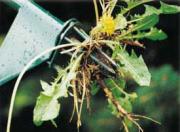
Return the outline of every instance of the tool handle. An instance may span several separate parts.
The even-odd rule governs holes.
[[[8,5],[16,10],[17,10],[22,6],[32,1],[28,0],[5,0],[2,2],[4,2]]]

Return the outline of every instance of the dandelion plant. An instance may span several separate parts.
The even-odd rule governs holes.
[[[75,41],[73,37],[72,43],[77,43],[64,47],[58,47],[61,49],[60,54],[64,54],[71,53],[71,57],[66,66],[56,66],[57,75],[52,82],[40,81],[42,87],[42,91],[37,99],[36,105],[35,105],[33,118],[35,124],[39,126],[45,121],[51,121],[55,125],[55,119],[59,114],[61,106],[61,98],[72,97],[74,99],[72,117],[77,115],[77,127],[82,126],[81,117],[82,107],[87,107],[87,109],[91,109],[91,96],[95,96],[98,92],[102,91],[107,99],[108,107],[111,110],[112,114],[118,118],[124,128],[124,131],[128,132],[131,126],[137,127],[140,131],[144,131],[138,122],[139,119],[147,119],[157,123],[158,122],[146,116],[138,115],[133,113],[133,100],[139,96],[134,92],[127,92],[127,81],[132,80],[140,86],[149,86],[151,81],[151,75],[146,65],[142,56],[137,55],[133,48],[134,47],[138,47],[144,50],[145,46],[142,40],[147,39],[154,41],[164,40],[168,37],[165,32],[155,27],[159,20],[159,15],[179,13],[180,11],[180,7],[174,5],[170,5],[161,1],[158,1],[160,6],[158,8],[148,4],[156,0],[124,0],[120,1],[116,0],[93,0],[95,9],[96,19],[96,24],[86,37],[86,40],[82,42]],[[144,7],[144,12],[140,14],[136,13],[131,13],[132,10],[140,5]],[[111,70],[107,70],[92,59],[91,55],[95,56]],[[132,51],[127,50],[127,47],[131,47]],[[86,106],[83,106],[84,102],[86,102]]]

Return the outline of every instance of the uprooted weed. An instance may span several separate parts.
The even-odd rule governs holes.
[[[10,132],[10,127],[13,108],[13,104],[18,86],[25,72],[33,62],[46,53],[54,50],[61,49],[60,53],[65,54],[70,53],[71,57],[67,66],[63,67],[56,66],[57,74],[56,78],[50,84],[41,80],[41,85],[43,90],[38,98],[35,106],[33,119],[35,124],[39,126],[45,121],[51,121],[55,125],[54,119],[59,115],[60,107],[59,99],[71,96],[73,97],[74,103],[73,111],[71,119],[76,113],[77,117],[77,125],[78,129],[82,125],[81,118],[82,109],[84,101],[86,101],[87,109],[91,109],[90,105],[92,95],[96,94],[92,91],[98,91],[99,89],[104,92],[108,102],[108,106],[112,113],[114,115],[119,118],[125,131],[128,132],[130,127],[134,125],[142,132],[143,130],[138,122],[141,118],[150,120],[158,124],[158,122],[150,118],[144,116],[133,114],[132,105],[133,100],[138,97],[135,92],[128,93],[126,87],[126,82],[130,79],[132,80],[141,86],[150,86],[151,76],[145,63],[142,56],[137,56],[133,49],[130,55],[125,48],[128,46],[137,46],[144,49],[145,47],[141,40],[145,38],[153,41],[166,39],[167,35],[161,30],[156,28],[155,26],[158,22],[160,14],[171,14],[180,12],[180,7],[160,2],[160,8],[156,8],[149,5],[145,5],[145,12],[142,14],[137,14],[131,15],[129,12],[136,7],[142,4],[153,1],[154,0],[141,0],[143,1],[135,0],[123,0],[126,6],[122,6],[120,12],[114,18],[113,13],[114,9],[117,5],[118,0],[99,0],[102,13],[100,18],[99,15],[97,1],[93,0],[96,14],[96,25],[90,32],[85,41],[79,42],[76,40],[70,44],[63,45],[55,47],[41,54],[29,63],[27,65],[20,75],[17,81],[12,95],[7,128],[7,132]]]

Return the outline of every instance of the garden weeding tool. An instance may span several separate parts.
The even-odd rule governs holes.
[[[0,49],[0,85],[1,85],[14,78],[20,73],[23,68],[30,60],[43,51],[56,45],[61,43],[63,38],[64,39],[69,42],[71,41],[65,36],[69,29],[72,29],[82,37],[85,39],[89,37],[82,31],[75,26],[77,22],[73,19],[66,22],[65,23],[50,14],[34,2],[27,0],[10,0],[5,2],[19,11]],[[55,52],[44,56],[33,64],[31,68],[32,68],[51,58],[49,62],[51,66],[56,55],[57,51]],[[113,69],[110,68],[97,59],[95,56],[91,56],[91,58],[102,66],[108,71],[114,73]]]

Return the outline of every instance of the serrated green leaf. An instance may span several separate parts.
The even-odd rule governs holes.
[[[61,68],[61,67],[56,65],[55,67],[54,67],[57,72],[58,76],[56,77],[54,82],[57,83],[59,81],[59,77],[60,78],[68,71],[65,69]]]
[[[40,82],[41,84],[42,89],[45,91],[47,90],[48,92],[51,88],[51,86],[46,82],[41,80]]]
[[[111,91],[114,97],[117,99],[123,95],[124,93],[126,96],[126,92],[123,90],[125,86],[125,81],[123,79],[119,78],[115,79],[116,78],[109,78],[105,80],[106,85],[110,90],[111,88]]]
[[[154,14],[146,16],[144,18],[137,22],[136,26],[135,24],[136,31],[137,29],[140,30],[145,30],[149,29],[154,26],[159,22],[159,18],[158,15]]]
[[[153,0],[145,0],[133,1],[129,0],[125,0],[123,1],[127,2],[128,5],[126,9],[125,7],[121,12],[121,14],[124,14],[136,7],[144,3],[146,3],[151,1]]]
[[[161,5],[160,9],[161,13],[166,14],[171,14],[180,13],[180,6],[172,5],[167,4],[161,1],[160,3]]]
[[[39,97],[38,98],[35,109],[34,110],[34,114],[33,119],[34,123],[38,126],[42,124],[43,121],[53,120],[54,119],[58,116],[60,108],[60,104],[58,103],[57,99],[56,99],[52,97],[47,96],[41,93]]]
[[[160,30],[156,28],[151,28],[150,32],[144,34],[145,38],[147,38],[151,40],[163,40],[167,38],[167,37],[166,33],[161,30]]]
[[[123,98],[124,96],[124,98],[133,100],[133,99],[137,98],[137,94],[135,92],[131,93],[128,93],[124,90],[125,86],[125,80],[121,78],[116,79],[114,78],[107,78],[109,79],[105,79],[105,83],[107,87],[111,90],[112,94],[115,99]]]
[[[110,78],[105,80],[106,85],[110,90],[111,88],[111,91],[113,95],[116,99],[120,97],[121,97],[122,94],[119,90],[117,86],[117,84],[116,86],[113,80],[113,79]]]
[[[41,84],[42,89],[44,90],[43,93],[44,95],[48,96],[52,96],[54,91],[54,88],[46,82],[41,80],[40,82]]]
[[[146,32],[139,31],[137,34],[129,37],[130,36],[126,36],[125,38],[132,39],[140,39],[138,40],[146,38],[154,41],[159,40],[163,40],[167,38],[167,37],[166,33],[161,30],[160,30],[156,28],[151,28],[150,31]]]
[[[55,95],[53,95],[57,97],[56,98],[64,97],[68,97],[68,92],[67,94],[68,87],[70,87],[71,86],[70,81],[76,77],[76,73],[68,73],[67,75],[63,76],[62,80],[60,84],[59,89]]]
[[[118,100],[121,105],[126,111],[130,113],[131,111],[132,113],[132,105],[130,101],[128,100],[130,99],[123,98],[119,98],[119,100]]]
[[[149,5],[145,5],[145,10],[146,8],[145,13],[144,15],[148,15],[157,14],[157,15],[162,14],[172,14],[179,13],[180,11],[180,6],[172,5],[167,4],[161,1],[160,2],[161,5],[159,9],[158,9],[154,7]]]
[[[79,68],[81,59],[83,54],[82,54],[76,58],[77,59],[72,60],[69,66],[66,70],[59,69],[58,71],[58,75],[57,77],[51,85],[43,81],[41,81],[42,88],[43,90],[37,100],[36,105],[34,111],[34,115],[33,120],[36,125],[41,125],[43,121],[53,120],[54,119],[58,116],[60,108],[60,105],[58,101],[59,98],[66,97],[68,96],[68,92],[67,94],[68,89],[71,85],[70,83],[72,79],[75,79],[77,72],[75,71]],[[62,81],[59,83],[60,79]]]
[[[135,15],[140,18],[133,19],[133,20],[129,22],[135,22],[137,23],[133,25],[132,28],[131,28],[127,31],[121,34],[116,38],[118,39],[126,39],[128,36],[128,38],[132,37],[132,39],[134,35],[131,34],[137,31],[149,30],[151,28],[157,24],[159,20],[159,16],[157,14],[153,14],[151,15],[145,16],[143,16]]]
[[[158,15],[162,12],[160,10],[154,7],[149,5],[145,5],[145,14],[144,12],[143,16],[147,16],[149,15],[156,14]]]
[[[128,32],[127,34],[126,32],[124,36],[124,34],[119,36],[120,38],[125,37],[125,39],[127,35],[136,31],[147,30],[153,27],[158,23],[159,19],[159,15],[162,14],[172,14],[180,12],[180,8],[179,6],[171,5],[161,2],[161,7],[158,9],[154,7],[149,5],[145,5],[145,13],[141,15],[135,14],[128,23],[136,23],[133,28],[129,31]],[[149,39],[156,40],[162,40],[167,37],[165,33],[161,32],[157,32],[156,30],[156,35],[160,35],[160,39],[156,39],[159,37],[154,38],[156,37],[152,34],[148,34],[150,35]],[[136,3],[137,2],[133,3],[136,4]],[[144,38],[143,36],[142,38]]]
[[[59,90],[57,90],[56,94],[53,96],[56,96],[56,98],[64,97],[68,97],[67,90],[69,89],[67,88],[71,86],[70,82],[72,82],[70,81],[76,78],[76,74],[77,74],[76,70],[79,68],[81,59],[83,55],[82,53],[80,56],[73,61],[71,63],[69,66],[69,72],[65,75],[63,76],[60,85],[59,83],[60,87],[59,85]]]
[[[133,50],[131,55],[129,55],[126,50],[121,50],[117,49],[118,51],[117,56],[116,54],[115,59],[122,65],[119,65],[119,69],[120,73],[123,73],[125,78],[128,77],[126,78],[131,78],[137,82],[140,86],[149,86],[150,84],[151,76],[146,65],[142,57],[143,56],[137,57],[134,52]]]

